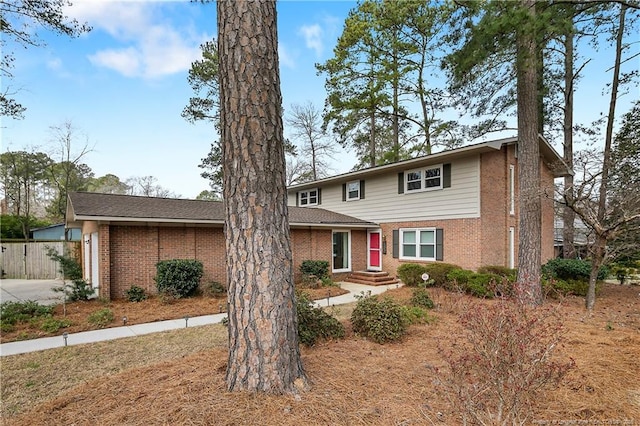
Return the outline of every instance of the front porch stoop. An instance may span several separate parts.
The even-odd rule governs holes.
[[[396,284],[400,282],[397,278],[390,276],[388,272],[380,271],[357,271],[350,274],[344,281],[360,284],[375,286],[385,285]]]

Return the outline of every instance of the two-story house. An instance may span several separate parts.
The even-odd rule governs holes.
[[[484,265],[498,265],[517,268],[518,227],[518,181],[517,138],[508,138],[481,143],[400,162],[353,172],[290,187],[288,191],[289,205],[303,207],[319,207],[358,218],[379,225],[367,230],[366,247],[352,243],[350,233],[343,230],[333,231],[333,247],[332,270],[337,273],[364,269],[370,271],[387,271],[393,274],[402,262],[429,262],[442,261],[473,270]],[[542,263],[554,256],[554,222],[553,201],[554,179],[571,173],[563,160],[544,139],[540,137],[542,225]],[[362,251],[366,251],[366,264],[359,262]]]
[[[372,271],[375,280],[383,280],[386,273],[394,276],[399,265],[404,262],[446,262],[472,269],[485,265],[517,266],[518,216],[517,146],[515,137],[477,144],[396,163],[344,174],[290,187],[288,191],[292,254],[296,281],[300,279],[299,266],[305,260],[328,260],[335,280],[344,279],[358,271]],[[140,286],[151,292],[155,292],[155,266],[158,261],[179,258],[198,259],[204,263],[204,280],[226,281],[224,226],[224,210],[221,202],[89,193],[71,193],[68,198],[66,227],[82,229],[82,259],[85,278],[106,298],[121,298],[132,285]],[[553,180],[570,172],[558,154],[541,137],[542,262],[553,257]]]

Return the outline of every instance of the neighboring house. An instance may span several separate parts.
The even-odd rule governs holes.
[[[126,291],[133,285],[139,286],[151,293],[155,292],[156,263],[163,260],[176,259],[197,259],[202,261],[204,266],[204,280],[226,282],[225,243],[223,234],[224,210],[222,202],[199,200],[171,199],[108,194],[78,192],[69,194],[67,208],[67,227],[82,229],[82,251],[83,275],[93,286],[98,288],[100,296],[107,299],[124,297]],[[299,268],[302,261],[313,259],[330,260],[332,255],[332,240],[336,234],[345,236],[343,243],[345,256],[349,253],[350,267],[333,271],[336,279],[346,278],[351,268],[366,269],[365,251],[351,255],[351,244],[361,248],[366,245],[367,229],[376,228],[376,224],[319,208],[301,208],[291,207],[289,211],[294,270],[296,274],[296,280],[300,280]]]
[[[51,225],[46,227],[38,228],[31,230],[32,240],[35,241],[48,241],[65,240],[65,226],[64,222],[59,224]],[[80,229],[68,229],[68,241],[80,241],[81,233]]]
[[[397,267],[404,262],[447,262],[471,269],[486,265],[517,267],[518,221],[517,140],[509,138],[474,145],[293,186],[288,189],[290,222],[295,279],[300,280],[299,267],[303,260],[328,260],[334,279],[367,280],[388,282],[387,274],[395,275]],[[67,228],[82,228],[84,274],[104,298],[121,298],[133,284],[154,292],[155,264],[161,260],[183,258],[199,259],[204,263],[205,279],[225,282],[226,274],[223,230],[224,212],[222,202],[155,198],[93,193],[71,193],[67,208]],[[544,139],[540,138],[542,223],[542,263],[554,256],[554,233],[553,190],[554,178],[571,173],[561,158]]]
[[[320,207],[378,224],[377,228],[367,229],[367,247],[359,247],[352,243],[352,256],[366,249],[368,270],[395,272],[400,264],[406,262],[431,262],[442,261],[473,270],[484,265],[499,265],[512,268],[517,267],[518,219],[517,138],[507,138],[463,147],[422,157],[344,174],[294,186],[288,189],[290,206]],[[541,136],[539,143],[541,159],[542,245],[541,262],[554,257],[554,212],[553,207],[554,179],[571,173],[562,159]],[[333,269],[348,269],[348,261],[341,264],[334,260]]]

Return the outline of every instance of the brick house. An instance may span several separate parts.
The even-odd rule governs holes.
[[[223,234],[224,210],[222,202],[148,197],[80,192],[69,193],[67,208],[67,227],[82,229],[82,252],[83,274],[86,279],[99,289],[100,296],[109,299],[123,298],[126,291],[133,285],[140,286],[150,293],[155,293],[156,263],[163,260],[178,259],[197,259],[203,262],[204,270],[203,280],[225,282],[226,278],[225,255],[225,243]],[[332,233],[345,232],[349,234],[352,244],[360,246],[366,244],[366,229],[377,226],[369,222],[319,208],[301,208],[291,207],[289,211],[294,270],[299,281],[299,268],[302,261],[310,259],[331,259]],[[364,253],[352,256],[353,268],[366,269]],[[346,278],[346,272],[334,271],[336,279]]]
[[[398,266],[405,262],[448,262],[471,270],[487,264],[517,267],[518,221],[517,138],[506,138],[477,144],[391,164],[343,174],[289,187],[288,193],[293,259],[297,280],[300,263],[308,259],[329,261],[333,279],[384,280],[388,274],[394,275]],[[82,228],[84,273],[105,298],[119,298],[133,284],[154,292],[155,263],[161,260],[180,258],[194,258],[203,261],[206,279],[224,282],[226,274],[223,232],[224,210],[221,202],[154,198],[92,193],[71,193],[67,208],[67,228]],[[563,160],[544,139],[540,137],[542,221],[542,263],[554,257],[554,226],[553,193],[554,179],[571,173]]]

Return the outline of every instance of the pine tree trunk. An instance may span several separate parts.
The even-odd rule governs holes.
[[[518,29],[517,40],[517,94],[518,140],[519,202],[519,225],[518,274],[516,288],[517,296],[523,304],[537,305],[542,303],[542,296],[540,276],[541,262],[541,219],[540,168],[538,130],[539,117],[537,87],[536,40],[533,22],[535,18],[534,6],[535,0],[521,0],[521,7],[529,13],[529,19]]]
[[[574,96],[573,84],[574,76],[573,45],[574,37],[572,29],[566,34],[564,42],[565,50],[564,73],[565,98],[564,111],[563,133],[564,137],[563,146],[563,155],[565,163],[572,169],[573,167],[573,100]],[[575,212],[570,207],[566,206],[563,210],[563,257],[572,259],[576,258],[574,225],[575,219]],[[571,203],[573,199],[573,175],[568,175],[564,177],[564,190]]]
[[[217,2],[221,111],[221,125],[223,150],[224,196],[226,214],[225,231],[228,283],[229,353],[226,380],[228,390],[262,391],[272,393],[288,393],[307,385],[299,351],[285,182],[282,112],[277,49],[276,2],[235,0]]]

